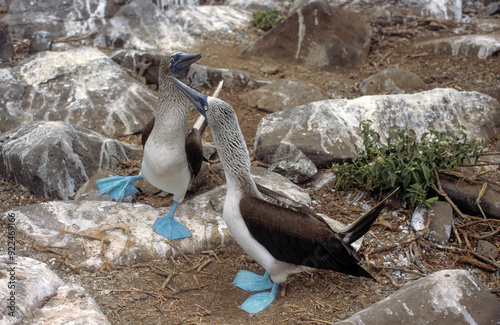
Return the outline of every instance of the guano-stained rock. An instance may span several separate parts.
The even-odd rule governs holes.
[[[126,160],[137,157],[141,150],[109,138],[90,130],[63,122],[47,122],[42,121],[24,124],[20,127],[0,135],[0,177],[30,189],[34,194],[44,197],[67,199],[74,194],[77,189],[91,177],[101,169],[108,169],[118,165],[120,160]]]
[[[359,124],[364,118],[374,122],[373,129],[380,133],[382,142],[386,140],[390,129],[403,129],[407,126],[414,129],[418,139],[425,132],[431,129],[454,132],[454,127],[458,122],[465,126],[469,142],[479,138],[487,140],[500,135],[500,103],[490,96],[476,92],[461,92],[451,89],[434,89],[429,91],[414,94],[365,96],[351,100],[343,99],[319,101],[281,111],[265,116],[259,124],[255,140],[255,155],[258,160],[268,163],[272,162],[272,156],[282,142],[292,143],[319,167],[330,166],[334,162],[339,162],[357,156],[356,147],[363,148],[362,137]]]
[[[44,120],[49,121],[62,121],[82,126],[113,137],[137,133],[146,125],[153,116],[156,105],[156,95],[150,91],[142,84],[128,74],[102,52],[94,48],[84,47],[60,52],[41,52],[24,61],[18,66],[7,69],[0,69],[0,92],[8,95],[0,100],[8,109],[0,111],[0,119],[9,121],[9,126],[15,126],[27,122]],[[8,131],[2,126],[4,132]]]

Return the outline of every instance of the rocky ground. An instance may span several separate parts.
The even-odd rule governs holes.
[[[265,272],[236,245],[212,248],[213,250],[124,267],[113,265],[98,272],[72,269],[71,258],[72,252],[40,245],[27,238],[18,237],[17,255],[32,257],[46,263],[67,283],[80,282],[99,305],[112,324],[248,324],[329,324],[343,319],[386,297],[409,281],[443,269],[458,268],[472,270],[500,300],[500,279],[498,266],[474,258],[473,252],[481,235],[491,233],[485,239],[499,248],[500,238],[498,220],[488,223],[471,215],[458,221],[469,226],[457,227],[449,243],[437,245],[426,240],[411,230],[410,219],[412,212],[396,206],[387,208],[366,239],[361,251],[368,263],[364,262],[376,280],[361,279],[327,271],[300,274],[290,277],[285,287],[280,290],[277,300],[261,314],[250,316],[237,308],[249,295],[230,284],[238,269],[244,269],[261,273]],[[408,45],[416,41],[417,35],[453,34],[453,28],[467,28],[454,23],[427,19],[417,19],[402,25],[374,26],[372,45],[367,63],[359,69],[339,72],[313,71],[301,66],[287,66],[261,59],[242,59],[237,56],[246,46],[241,40],[253,41],[259,32],[251,27],[242,35],[217,38],[199,45],[204,56],[199,63],[213,67],[242,70],[270,79],[298,79],[311,82],[338,98],[353,98],[361,96],[357,86],[363,80],[376,72],[389,67],[398,67],[415,73],[425,80],[425,89],[450,87],[459,90],[474,90],[484,92],[500,83],[500,58],[498,54],[489,59],[417,52]],[[316,210],[348,224],[361,214],[360,202],[375,205],[375,199],[364,194],[338,191],[332,188],[316,189],[309,184],[302,184],[317,203]],[[235,108],[250,151],[259,121],[266,113],[250,107],[239,99],[239,95],[249,90],[237,88],[225,88],[219,96]],[[0,186],[1,213],[16,206],[45,201],[13,184],[2,182]],[[157,207],[170,206],[171,198],[160,194],[139,193],[135,201]],[[140,160],[121,165],[117,172],[139,171]],[[223,183],[216,175],[211,175],[210,180],[200,191],[206,191]],[[492,182],[498,184],[498,164],[489,166]],[[262,66],[275,65],[277,72],[271,75],[263,73]],[[139,135],[121,139],[133,143],[140,143]],[[25,48],[19,46],[17,55],[23,57]],[[491,150],[500,150],[498,142],[490,146]],[[412,260],[408,266],[402,262],[405,258]],[[2,239],[5,235],[5,226],[1,225]],[[212,141],[208,131],[204,139]],[[189,193],[186,200],[197,194]]]

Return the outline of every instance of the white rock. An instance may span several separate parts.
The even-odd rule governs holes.
[[[5,255],[0,256],[0,299],[2,303],[0,318],[0,323],[6,325],[19,323],[44,297],[53,293],[64,283],[46,264],[28,257],[14,256],[14,260],[9,260],[9,256]]]
[[[78,285],[65,285],[60,287],[56,292],[42,307],[32,311],[35,314],[28,320],[24,322],[34,325],[64,325],[68,324],[77,325],[107,325],[111,324],[100,310],[94,299],[86,292],[84,288]]]

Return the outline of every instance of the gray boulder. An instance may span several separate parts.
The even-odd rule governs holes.
[[[1,43],[0,50],[0,65],[11,62],[13,60],[14,56],[14,50],[11,36],[9,30],[9,26],[3,22],[0,21],[0,45]]]
[[[390,129],[402,129],[407,126],[415,130],[418,138],[425,132],[431,129],[454,132],[454,125],[459,122],[466,127],[466,131],[470,141],[480,138],[487,140],[500,135],[500,103],[493,98],[477,92],[461,92],[451,89],[436,89],[415,94],[366,96],[350,100],[344,99],[319,101],[281,111],[265,116],[259,124],[255,139],[255,156],[260,161],[271,163],[273,154],[283,142],[292,143],[310,159],[317,167],[330,166],[334,162],[339,162],[357,156],[356,148],[363,148],[361,132],[358,125],[364,118],[374,121],[373,128],[380,133],[382,141],[386,139]]]
[[[468,324],[496,324],[500,317],[500,302],[491,294],[486,286],[475,276],[471,272],[464,270],[443,270],[432,274],[402,288],[383,300],[365,309],[342,321],[335,323],[337,325],[360,325],[364,324],[383,325],[418,324],[441,324],[445,325]]]
[[[63,285],[43,304],[30,312],[34,313],[29,317],[23,319],[23,324],[38,325],[44,325],[48,324],[55,325],[63,325],[67,324],[80,325],[109,325],[111,324],[104,315],[95,301],[86,291],[84,288],[78,285]]]
[[[60,38],[78,36],[95,33],[105,24],[105,19],[116,12],[117,5],[115,1],[101,0],[96,0],[89,4],[79,1],[68,1],[62,2],[58,0],[45,0],[41,1],[19,0],[13,0],[10,5],[8,14],[4,17],[3,21],[10,26],[12,35],[18,38],[31,38],[34,32],[40,30],[44,30],[50,33],[56,38]]]
[[[241,53],[242,57],[263,57],[290,64],[300,64],[323,70],[334,71],[346,68],[354,68],[359,67],[365,63],[369,48],[372,30],[370,26],[362,15],[339,8],[330,7],[326,1],[313,1],[298,10],[265,34]]]
[[[126,160],[137,157],[141,150],[111,139],[93,131],[63,122],[34,122],[25,124],[18,128],[2,134],[0,138],[0,177],[26,187],[38,196],[67,199],[74,194],[76,190],[94,174],[103,169],[108,169],[118,165],[120,160]]]
[[[53,42],[53,36],[49,32],[43,31],[36,31],[31,38],[30,43],[28,49],[28,53],[31,54],[50,50]]]
[[[10,324],[17,324],[25,317],[47,296],[54,293],[60,287],[65,284],[46,264],[28,257],[15,256],[14,260],[9,260],[9,255],[2,255],[0,258],[0,297],[2,304],[0,319],[0,323],[7,325]]]
[[[62,52],[45,52],[39,53],[24,61],[18,66],[6,69],[0,69],[0,93],[7,94],[0,102],[7,109],[0,112],[0,120],[7,121],[6,126],[2,125],[2,133],[11,127],[27,122],[43,120],[48,121],[63,121],[88,128],[101,133],[114,137],[140,132],[152,117],[156,104],[156,95],[150,91],[142,84],[128,74],[98,49],[84,47]]]
[[[500,33],[485,34],[469,35],[455,36],[442,38],[419,42],[414,46],[418,49],[436,53],[441,53],[455,55],[475,56],[482,59],[486,59],[491,57],[500,51]]]
[[[160,8],[149,1],[134,1],[125,5],[110,19],[97,36],[93,45],[118,48],[134,49],[144,51],[162,51],[167,52],[176,48],[180,50],[185,50],[194,45],[194,40],[186,31],[177,28],[167,17],[165,13]]]
[[[320,100],[329,99],[329,96],[320,88],[314,85],[298,80],[276,80],[267,85],[243,94],[239,96],[239,99],[251,106],[262,110],[266,112],[271,113],[284,109]]]
[[[249,73],[242,71],[218,68],[213,68],[197,64],[193,64],[185,78],[180,78],[187,84],[196,89],[203,88],[211,88],[216,87],[221,80],[224,80],[223,87],[252,87],[258,84],[258,81],[255,81]]]
[[[378,95],[382,92],[389,93],[393,93],[396,89],[400,89],[407,93],[414,92],[425,87],[425,83],[419,76],[414,73],[396,68],[388,68],[374,75],[373,75],[361,82],[359,89],[362,95]]]
[[[313,162],[306,157],[303,152],[297,149],[293,144],[287,143],[282,143],[275,153],[272,159],[273,162],[270,167],[269,170],[276,172],[284,176],[296,184],[305,182],[309,180],[317,173],[317,169]]]
[[[400,2],[411,7],[415,7],[419,12],[420,16],[425,17],[430,17],[434,18],[450,20],[459,21],[462,19],[462,0],[404,0]]]

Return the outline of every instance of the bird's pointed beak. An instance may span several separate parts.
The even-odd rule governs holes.
[[[208,101],[207,103],[208,96],[197,91],[187,86],[183,83],[172,76],[167,76],[170,80],[194,105],[201,114],[206,118],[206,112],[208,109]]]
[[[203,56],[199,53],[193,53],[195,54],[189,53],[180,52],[176,54],[179,57],[173,65],[171,65],[170,69],[172,74],[177,75],[182,75],[186,74],[190,66],[201,58]]]

